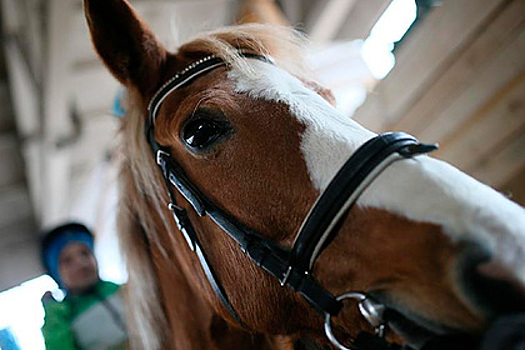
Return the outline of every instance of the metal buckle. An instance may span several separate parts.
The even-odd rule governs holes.
[[[282,280],[280,280],[280,286],[283,287],[285,286],[289,279],[293,268],[292,266],[288,266],[288,268]]]
[[[182,234],[188,245],[191,251],[195,252],[196,250],[196,246],[195,242],[191,238],[184,225],[183,219],[178,215],[185,215],[184,209],[172,203],[168,203],[168,208],[172,211],[174,219],[179,230]]]
[[[382,318],[382,313],[384,309],[384,306],[374,301],[364,294],[359,292],[351,292],[338,296],[335,300],[340,301],[347,299],[354,299],[358,301],[358,307],[361,314],[370,324],[374,329],[377,336],[381,338],[384,336],[385,324]],[[338,341],[333,332],[331,326],[331,314],[327,313],[325,317],[325,333],[330,341],[334,344],[337,349],[342,350],[358,350],[355,348],[344,346]]]
[[[161,158],[164,156],[168,158],[170,157],[170,154],[162,150],[158,150],[156,154],[156,162],[159,166],[163,167],[165,165],[165,161]]]
[[[415,144],[411,144],[406,146],[402,148],[398,151],[399,154],[406,158],[410,158],[415,156],[417,155],[426,154],[434,151],[438,149],[439,147],[438,143],[430,144],[417,143]]]

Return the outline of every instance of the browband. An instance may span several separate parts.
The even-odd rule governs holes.
[[[219,67],[229,64],[221,58],[214,55],[209,55],[192,63],[176,74],[164,84],[162,85],[151,99],[147,108],[149,116],[149,125],[154,126],[156,117],[163,101],[174,91],[188,84],[198,77]],[[273,60],[269,57],[245,51],[238,51],[238,53],[241,57],[261,60],[273,64]]]

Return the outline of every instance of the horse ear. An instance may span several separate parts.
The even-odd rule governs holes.
[[[159,73],[166,60],[167,52],[163,46],[155,37],[140,17],[126,0],[84,0],[84,10],[94,46],[99,55],[112,74],[123,84],[127,86],[133,85],[144,93],[148,93],[150,89],[154,88],[159,78]]]

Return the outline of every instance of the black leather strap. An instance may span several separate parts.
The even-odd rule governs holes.
[[[154,127],[155,123],[155,120],[161,105],[165,98],[171,94],[172,92],[189,84],[199,77],[219,67],[227,65],[227,62],[221,58],[213,55],[209,55],[194,62],[176,74],[163,85],[155,94],[147,107],[149,115],[148,126]],[[260,55],[246,51],[238,51],[239,55],[245,58],[257,59],[268,63],[273,64],[273,60],[269,57]]]
[[[387,133],[377,136],[368,141],[352,155],[334,177],[312,208],[298,233],[290,255],[289,265],[292,269],[305,273],[309,273],[313,267],[314,262],[335,232],[334,228],[342,217],[352,206],[366,186],[366,181],[371,182],[377,174],[371,175],[374,171],[381,170],[381,164],[387,161],[388,157],[397,152],[403,157],[409,157],[434,150],[438,147],[434,145],[421,145],[414,137],[404,133]]]
[[[242,225],[218,208],[210,204],[207,214],[229,235],[240,245],[242,251],[250,257],[256,265],[261,267],[280,281],[284,280],[288,273],[288,266],[289,252],[283,248],[275,244],[261,235],[249,229]],[[336,298],[322,287],[310,276],[293,272],[288,278],[287,285],[299,293],[318,311],[323,314],[328,313],[335,315],[339,312],[342,307],[342,303],[336,300]]]

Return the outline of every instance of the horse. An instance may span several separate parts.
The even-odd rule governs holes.
[[[367,334],[389,346],[423,347],[431,338],[453,336],[480,337],[500,314],[524,310],[525,262],[525,212],[522,207],[446,163],[426,155],[434,148],[403,134],[378,135],[338,112],[331,92],[314,81],[304,61],[305,37],[288,28],[256,24],[227,27],[195,38],[171,53],[161,44],[127,0],[84,0],[85,13],[94,48],[111,74],[127,88],[127,114],[120,130],[123,136],[118,231],[129,271],[128,294],[130,337],[136,349],[261,349],[350,348]],[[354,169],[368,169],[366,179],[342,186],[349,178],[364,177]],[[330,196],[342,202],[334,207]],[[388,164],[377,170],[389,158]]]

